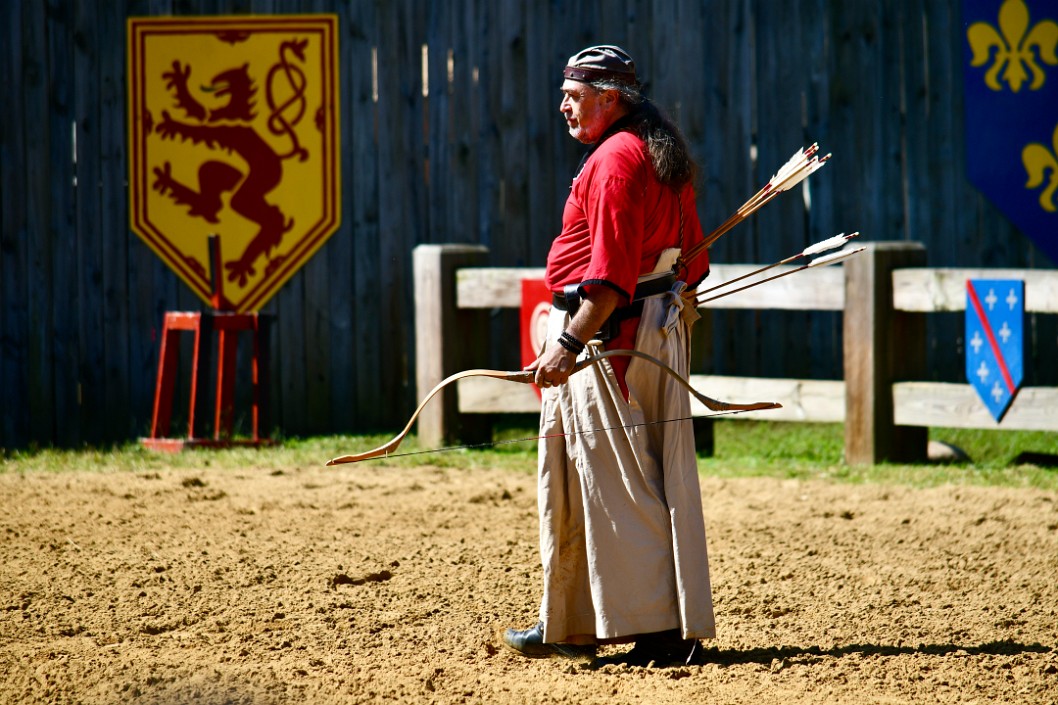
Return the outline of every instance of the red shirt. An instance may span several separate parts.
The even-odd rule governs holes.
[[[582,295],[590,298],[593,287],[606,286],[618,291],[630,303],[638,276],[653,271],[661,252],[667,248],[680,247],[680,206],[675,191],[659,182],[644,142],[632,132],[618,131],[597,145],[574,180],[563,213],[562,231],[553,242],[548,256],[545,281],[551,292],[562,292],[564,285],[582,283]],[[680,191],[683,215],[683,252],[704,239],[696,208],[693,186],[687,183]],[[620,334],[606,344],[607,349],[633,348],[639,319],[629,319],[622,324]],[[708,257],[704,252],[688,264],[685,280],[691,285],[699,283],[708,271]],[[622,389],[627,397],[624,376],[630,357],[610,358]]]

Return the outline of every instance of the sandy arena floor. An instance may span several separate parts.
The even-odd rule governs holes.
[[[950,487],[929,490],[760,479],[703,481],[719,633],[703,666],[646,669],[610,665],[594,671],[572,661],[524,659],[499,644],[499,630],[534,624],[540,584],[533,476],[511,471],[365,466],[191,471],[0,475],[0,703],[411,703],[920,703],[1058,703],[1058,494],[1037,491]]]

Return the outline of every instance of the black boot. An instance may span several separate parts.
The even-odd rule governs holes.
[[[702,647],[697,639],[682,639],[679,629],[640,635],[636,639],[633,647],[628,653],[597,659],[595,665],[620,664],[644,667],[652,665],[656,667],[679,665],[692,665],[700,662],[702,655]]]
[[[596,651],[596,645],[577,645],[562,643],[543,643],[543,623],[539,622],[533,627],[526,630],[507,629],[503,635],[502,640],[504,644],[524,656],[535,658],[542,658],[557,655],[569,658],[586,659],[594,658]]]

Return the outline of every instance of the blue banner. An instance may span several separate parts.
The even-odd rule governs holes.
[[[968,280],[966,284],[967,294],[965,321],[966,349],[966,373],[967,379],[997,422],[1001,420],[1017,393],[1023,380],[1024,283],[1019,280]]]
[[[1058,3],[1053,0],[964,0],[964,37],[965,131],[968,179],[1053,261],[1058,263],[1058,54]]]

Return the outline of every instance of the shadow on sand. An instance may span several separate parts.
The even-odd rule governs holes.
[[[959,653],[971,655],[1014,655],[1028,653],[1050,653],[1053,649],[1038,643],[1026,644],[1005,640],[976,645],[940,644],[920,644],[916,646],[901,646],[866,644],[852,644],[830,648],[781,646],[769,648],[743,649],[727,649],[707,648],[702,651],[702,662],[722,665],[755,664],[769,665],[776,660],[796,660],[808,657],[831,657],[838,658],[855,654],[869,656],[927,655],[940,656]]]

